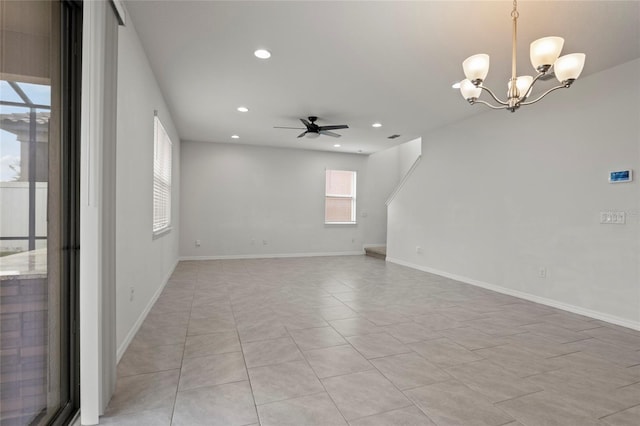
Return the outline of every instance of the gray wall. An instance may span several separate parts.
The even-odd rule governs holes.
[[[246,257],[264,256],[359,253],[366,244],[386,244],[386,200],[420,152],[420,141],[416,140],[370,156],[350,154],[229,144],[182,142],[182,186],[180,255],[184,258]],[[324,211],[325,169],[357,170],[357,225],[324,225]],[[200,247],[196,247],[195,240],[200,240]]]
[[[386,244],[387,236],[387,212],[386,201],[412,166],[421,153],[421,139],[417,139],[370,155],[367,160],[368,180],[366,188],[366,198],[369,206],[365,225],[365,244],[375,245]]]
[[[131,20],[124,27],[120,27],[118,53],[118,77],[116,227],[116,297],[118,354],[121,355],[176,265],[178,257],[178,244],[180,188],[180,141],[170,115]],[[172,231],[156,239],[152,239],[154,110],[156,110],[173,143],[172,180]],[[134,297],[130,301],[130,292],[133,287]]]
[[[577,81],[571,89],[554,93],[538,104],[523,108],[514,114],[490,111],[423,136],[422,162],[389,208],[388,255],[395,261],[543,301],[629,326],[640,327],[640,266],[639,183],[608,184],[608,171],[631,168],[640,173],[640,60],[636,60]],[[600,225],[600,211],[626,211],[627,225]],[[546,268],[546,279],[539,276],[540,268]],[[416,246],[422,247],[423,253],[417,253]]]
[[[367,184],[367,157],[362,155],[214,143],[182,142],[181,230],[180,253],[182,257],[196,258],[287,255],[329,253],[356,253],[362,249],[365,219],[361,213],[368,211],[365,188]],[[324,211],[325,169],[357,170],[357,225],[324,225]],[[201,247],[195,247],[195,240],[201,240]]]

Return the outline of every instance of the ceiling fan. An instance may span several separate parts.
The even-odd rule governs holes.
[[[287,127],[280,127],[276,126],[273,128],[289,129],[293,129],[306,130],[299,135],[298,134],[298,139],[306,135],[309,138],[316,138],[320,136],[320,135],[324,135],[338,138],[342,135],[333,132],[330,130],[345,129],[350,127],[347,125],[333,125],[319,126],[315,123],[319,117],[313,116],[309,116],[308,119],[299,119],[305,126],[305,128]]]

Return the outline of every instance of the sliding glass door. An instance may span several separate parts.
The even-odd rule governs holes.
[[[76,336],[78,169],[79,65],[81,14],[80,5],[73,2],[0,0],[0,350],[0,425],[39,425],[65,422],[77,407],[77,347]]]

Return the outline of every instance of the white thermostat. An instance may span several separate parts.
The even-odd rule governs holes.
[[[609,173],[609,183],[618,183],[631,182],[632,180],[632,170],[624,170],[620,171],[613,171]]]

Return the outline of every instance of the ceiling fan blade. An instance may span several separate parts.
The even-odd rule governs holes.
[[[304,128],[290,127],[285,127],[275,126],[272,128],[287,129],[293,129],[304,130]]]
[[[329,130],[346,129],[350,127],[347,125],[328,125],[326,126],[321,126],[320,125],[319,130]]]
[[[296,136],[299,138],[300,138],[306,135],[307,133],[307,131],[302,132],[300,135]]]
[[[311,124],[308,120],[304,119],[300,119],[300,120],[307,128],[312,125]]]
[[[320,130],[319,132],[320,134],[329,136],[338,138],[342,136],[341,135],[330,131],[324,130]]]

